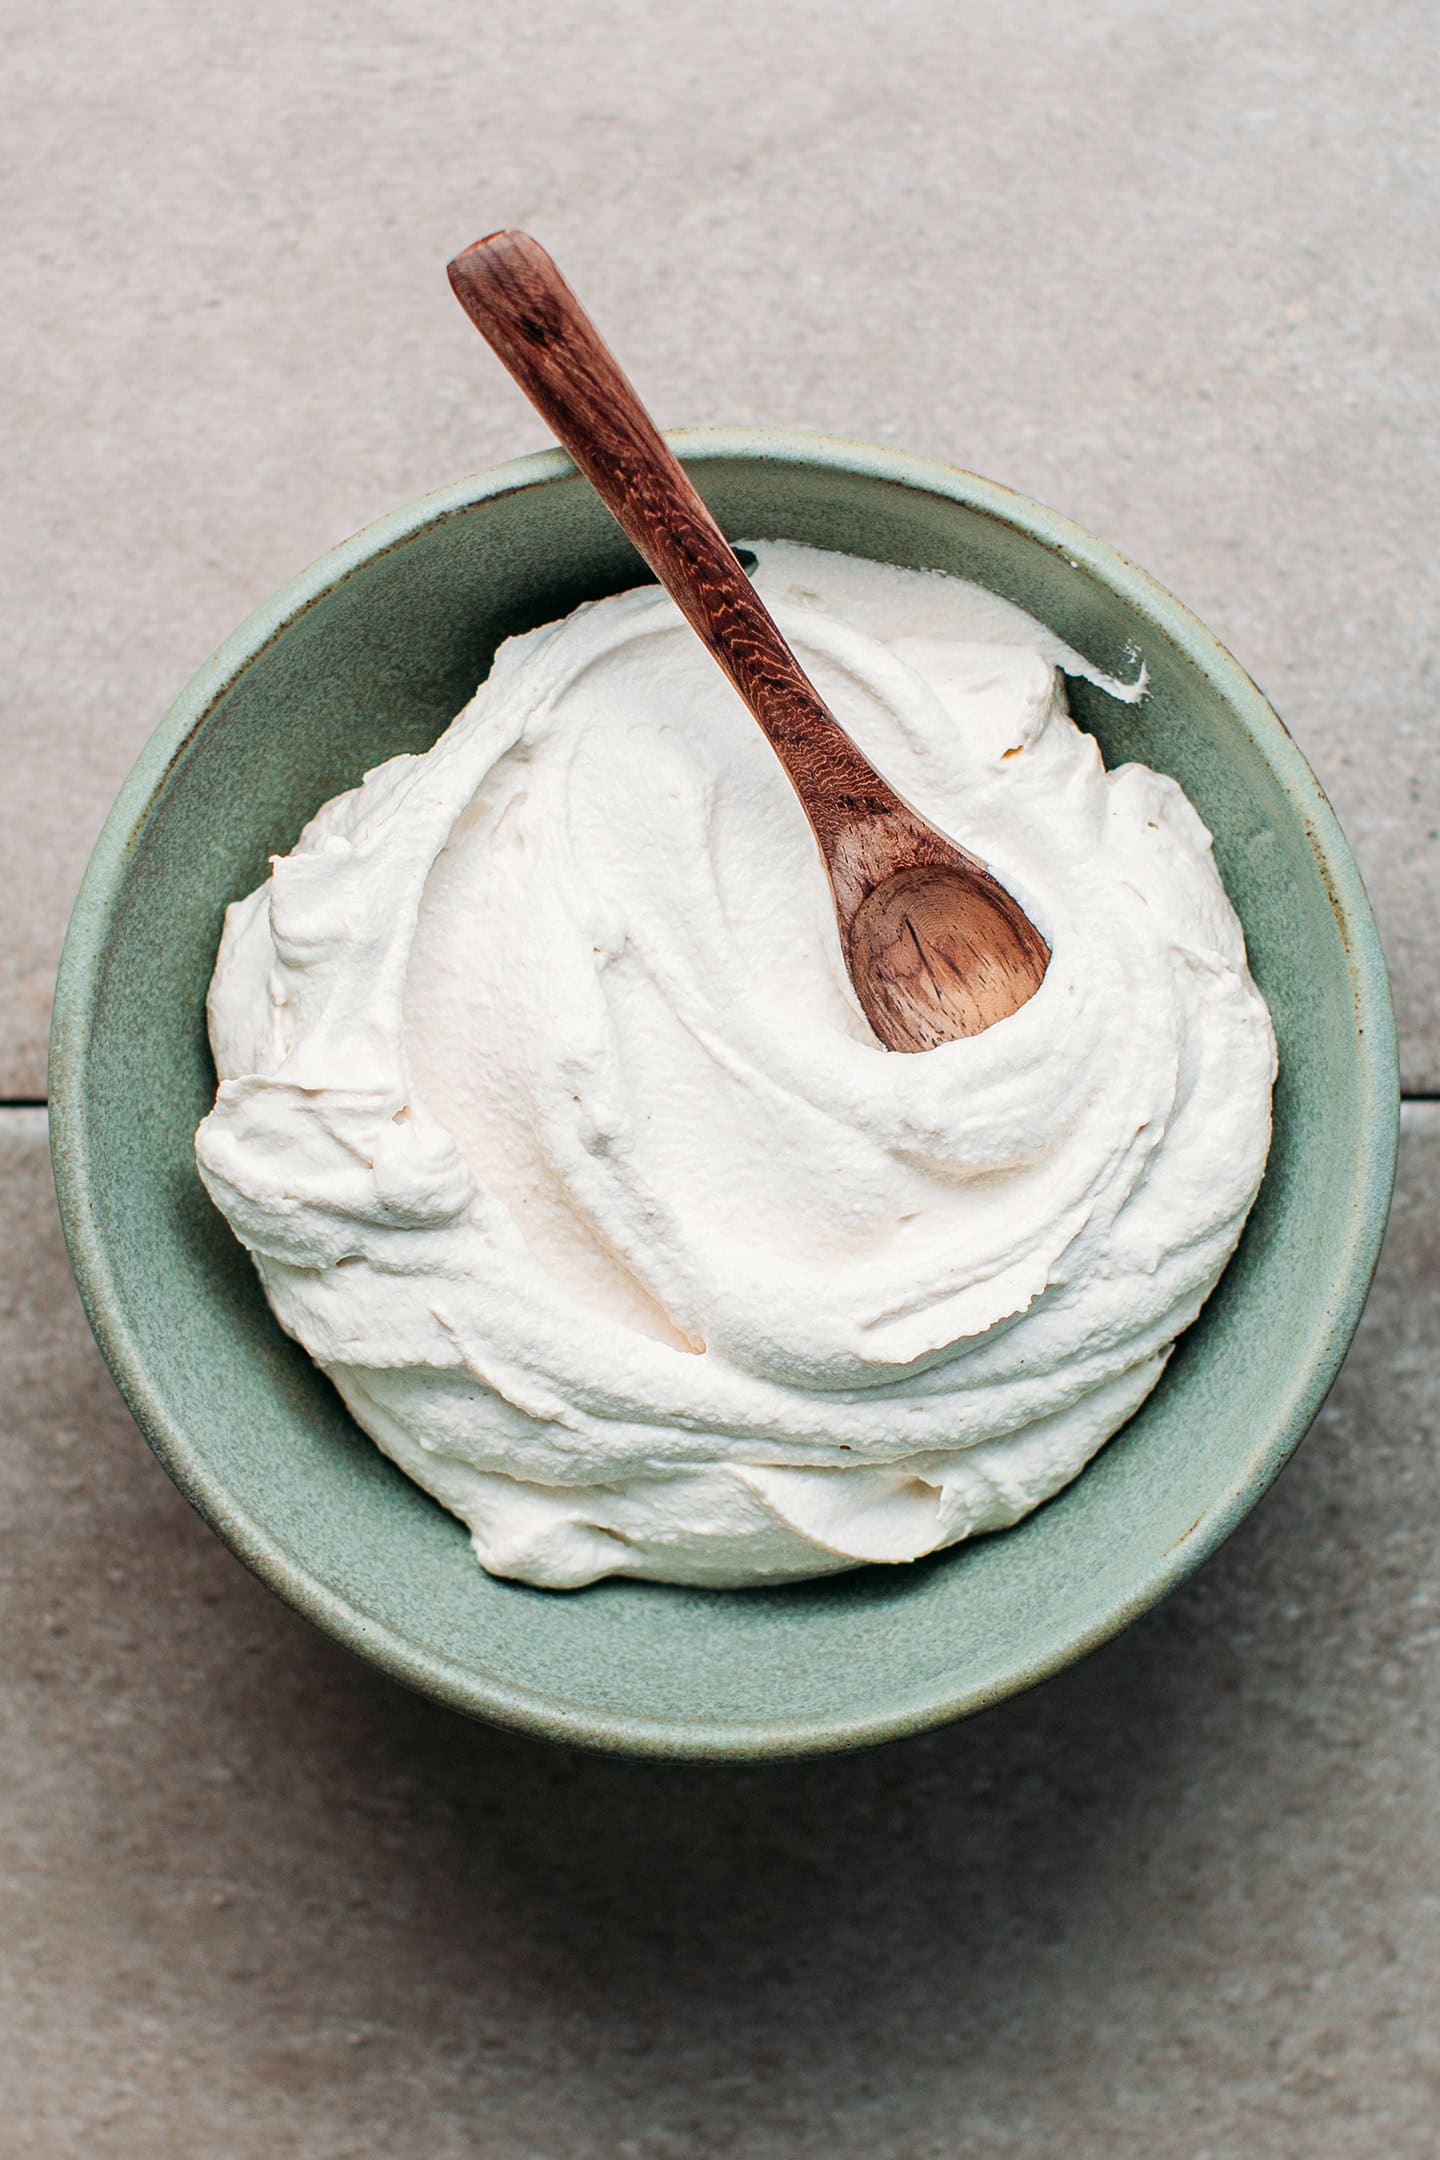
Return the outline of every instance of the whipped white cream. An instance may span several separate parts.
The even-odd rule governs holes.
[[[1145,1398],[1234,1248],[1266,1162],[1275,1044],[1203,827],[1176,784],[1135,763],[1111,771],[1068,716],[1059,670],[1092,672],[1034,620],[964,582],[765,542],[755,580],[825,697],[898,792],[991,864],[1052,945],[1048,974],[1031,1002],[983,1035],[915,1056],[885,1052],[865,1023],[844,970],[826,878],[799,803],[754,722],[665,595],[646,586],[505,644],[475,698],[426,756],[393,759],[320,811],[262,888],[230,909],[208,1005],[220,1093],[196,1140],[204,1183],[254,1257],[271,1305],[387,1455],[468,1524],[479,1559],[496,1573],[563,1588],[615,1573],[733,1586],[910,1558],[1011,1523],[1062,1487]]]

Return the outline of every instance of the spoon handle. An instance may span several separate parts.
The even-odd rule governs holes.
[[[700,496],[651,420],[633,387],[546,251],[526,233],[503,230],[477,242],[449,263],[448,278],[461,305],[585,475],[745,700],[786,768],[832,870],[847,833],[860,819],[912,815],[842,730],[805,674]]]

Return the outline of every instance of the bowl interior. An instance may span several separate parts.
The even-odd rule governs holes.
[[[455,1706],[553,1734],[619,1747],[720,1756],[841,1746],[916,1728],[1009,1694],[1104,1638],[1186,1572],[1250,1506],[1314,1415],[1358,1314],[1382,1231],[1394,1156],[1394,1050],[1383,968],[1354,868],[1312,777],[1252,685],[1183,610],[1117,557],[1061,520],[966,476],[815,439],[682,438],[691,472],[733,538],[775,536],[974,577],[1039,615],[1090,658],[1125,676],[1143,652],[1151,694],[1135,709],[1073,684],[1073,703],[1112,763],[1135,757],[1176,775],[1209,826],[1281,1044],[1273,1155],[1241,1249],[1152,1399],[1073,1486],[1017,1528],[906,1569],[868,1569],[803,1588],[737,1595],[614,1582],[560,1596],[499,1582],[479,1570],[461,1527],[385,1461],[269,1313],[248,1260],[198,1183],[191,1139],[214,1094],[203,1007],[226,902],[254,888],[319,804],[395,751],[425,749],[471,693],[501,638],[638,579],[637,560],[583,482],[555,455],[468,483],[351,542],[243,629],[174,709],[120,801],[87,877],[61,974],[52,1079],[57,1176],[82,1288],[100,1340],[148,1437],[183,1490],[272,1586],[357,1649]]]

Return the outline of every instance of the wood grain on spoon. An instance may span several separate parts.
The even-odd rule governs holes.
[[[649,417],[633,388],[544,249],[526,234],[506,230],[474,244],[449,265],[450,282],[464,309],[550,426],[731,680],[774,747],[810,820],[829,875],[846,963],[862,1008],[879,1039],[890,1049],[915,1053],[979,1031],[1010,1015],[1030,998],[1044,977],[1050,950],[1019,905],[979,860],[935,828],[899,797],[850,740],[804,673],[711,514]]]

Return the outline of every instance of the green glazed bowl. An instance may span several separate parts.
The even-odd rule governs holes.
[[[778,537],[971,578],[1020,604],[1107,672],[1132,678],[1143,654],[1150,695],[1130,709],[1075,681],[1072,704],[1113,764],[1133,757],[1175,775],[1207,824],[1280,1040],[1274,1143],[1263,1187],[1236,1257],[1150,1400],[1072,1486],[1017,1527],[921,1562],[772,1591],[712,1592],[614,1581],[560,1595],[488,1578],[459,1524],[403,1477],[354,1426],[330,1386],[270,1317],[250,1262],[200,1187],[191,1139],[214,1094],[203,1007],[226,904],[255,887],[320,805],[394,752],[425,750],[471,694],[501,639],[639,579],[637,558],[566,457],[553,451],[468,480],[398,512],[336,550],[249,619],[184,691],[138,762],[98,842],[74,912],[57,987],[50,1074],[56,1186],[80,1288],[99,1343],[147,1439],[176,1484],[251,1569],[316,1624],[399,1679],[463,1711],[560,1740],[668,1757],[753,1758],[848,1748],[917,1731],[997,1702],[1095,1648],[1168,1591],[1220,1543],[1272,1481],[1319,1408],[1361,1312],[1388,1210],[1397,1135],[1396,1047],[1382,955],[1357,872],[1321,789],[1260,692],[1190,613],[1115,553],[1067,521],[986,481],[885,450],[812,436],[744,430],[684,433],[674,443],[731,537]]]

